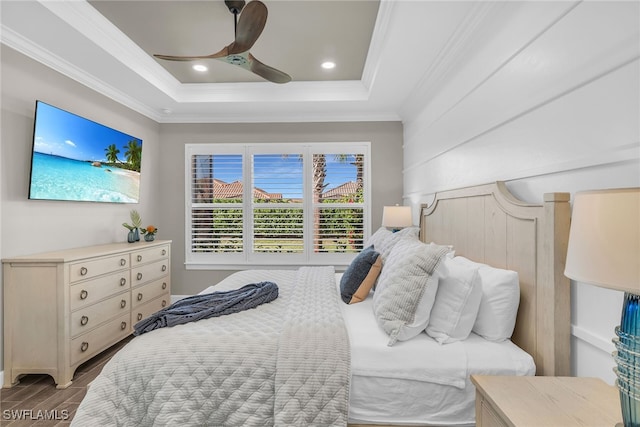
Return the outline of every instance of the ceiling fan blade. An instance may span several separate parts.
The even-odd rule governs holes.
[[[267,65],[257,60],[254,56],[249,53],[248,55],[249,65],[249,70],[258,75],[272,82],[281,84],[290,82],[292,78],[288,74]]]
[[[178,56],[166,55],[154,54],[153,56],[160,59],[175,61],[189,61],[207,59],[213,59],[226,57],[229,53],[229,48],[231,45],[224,47],[224,48],[218,52],[209,55],[195,56]]]
[[[235,41],[229,47],[229,54],[232,55],[242,53],[248,51],[254,44],[262,32],[266,23],[268,12],[266,6],[260,0],[253,0],[246,5],[242,11],[237,25]]]

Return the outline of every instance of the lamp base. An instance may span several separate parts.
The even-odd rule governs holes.
[[[617,337],[613,339],[616,347],[614,355],[617,365],[614,369],[617,377],[616,384],[619,390],[623,423],[619,423],[615,427],[640,427],[640,296],[625,291],[621,319],[621,325],[615,329]]]

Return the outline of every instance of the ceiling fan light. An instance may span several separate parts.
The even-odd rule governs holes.
[[[192,68],[196,71],[200,72],[204,72],[208,70],[208,69],[205,65],[199,64],[194,64]]]
[[[336,65],[335,62],[330,61],[326,61],[321,64],[321,66],[322,68],[327,69],[331,69],[335,68]]]

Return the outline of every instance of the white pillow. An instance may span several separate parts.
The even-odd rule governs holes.
[[[493,267],[481,263],[477,263],[462,257],[454,257],[467,265],[479,267],[479,272],[483,293],[478,313],[472,331],[490,341],[503,341],[511,338],[515,325],[520,298],[519,278],[517,272]]]
[[[421,333],[427,326],[437,290],[438,280],[435,270],[447,251],[447,248],[428,245],[414,239],[405,238],[398,241],[389,254],[380,274],[377,288],[373,297],[373,309],[377,322],[390,337],[388,345],[392,345],[398,340],[402,341],[410,339]]]
[[[430,317],[429,324],[426,329],[426,333],[441,344],[464,340],[469,336],[475,323],[483,293],[479,272],[479,267],[466,265],[457,258],[450,258],[447,253],[437,270],[439,278],[438,288]]]

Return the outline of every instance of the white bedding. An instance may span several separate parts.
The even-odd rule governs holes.
[[[112,358],[93,382],[75,415],[72,424],[80,427],[91,426],[155,426],[335,426],[346,425],[347,417],[350,362],[348,337],[340,311],[342,302],[334,291],[334,269],[330,267],[302,267],[297,270],[239,272],[226,279],[215,290],[237,289],[245,284],[268,280],[278,284],[279,296],[273,301],[245,311],[154,330],[136,337]]]
[[[475,389],[468,378],[472,374],[515,375],[535,375],[535,369],[533,358],[510,341],[490,342],[474,334],[464,341],[441,345],[424,333],[406,342],[400,342],[391,347],[387,346],[388,337],[377,324],[373,315],[372,298],[370,297],[362,302],[350,305],[343,304],[342,309],[351,342],[352,370],[349,411],[349,422],[418,425],[475,425]],[[336,277],[338,284],[340,277],[339,273]]]
[[[254,425],[264,425],[272,416],[269,411],[279,407],[278,397],[256,393],[270,383],[252,370],[265,360],[265,352],[278,353],[263,335],[277,329],[285,319],[276,310],[279,305],[288,304],[289,289],[310,290],[315,287],[290,287],[293,271],[276,270],[254,271],[235,273],[218,286],[207,288],[203,293],[235,288],[257,280],[272,280],[281,285],[281,296],[273,302],[245,312],[155,331],[138,337],[115,356],[91,388],[74,419],[77,425],[109,425],[106,421],[121,420],[112,425],[134,425],[134,412],[149,425],[170,425],[180,417],[183,408],[191,421],[197,415],[210,420],[224,418],[232,425],[247,425],[251,419]],[[475,390],[469,379],[470,374],[534,375],[535,369],[532,357],[510,342],[490,342],[474,334],[464,341],[441,345],[424,333],[410,340],[388,346],[388,336],[378,325],[374,317],[371,296],[360,303],[348,305],[339,300],[339,273],[336,277],[336,299],[340,306],[329,310],[325,307],[318,311],[336,320],[342,312],[350,343],[344,355],[337,351],[330,334],[308,349],[308,354],[322,353],[323,349],[336,354],[348,370],[350,346],[351,360],[351,376],[331,378],[338,391],[341,384],[344,391],[342,415],[346,412],[347,383],[349,387],[348,422],[353,423],[412,425],[474,425]],[[201,380],[212,378],[210,392],[218,394],[232,374],[238,370],[235,361],[227,367],[226,362],[236,358],[243,353],[248,374],[243,380],[243,387],[235,386],[233,392],[240,397],[218,405],[210,397],[194,398],[206,391]],[[308,425],[304,420],[294,420],[295,416],[313,412],[290,404],[308,401],[294,396],[304,384],[292,383],[293,398],[287,395],[283,401],[285,419],[273,418],[274,425]],[[233,358],[214,358],[213,348],[224,342],[237,350]],[[291,346],[301,349],[318,340],[311,340],[303,327]],[[190,356],[195,354],[198,364],[206,367],[207,375],[190,375]],[[160,378],[162,384],[174,384],[168,391],[147,387],[148,378]],[[310,309],[303,302],[310,298],[295,298],[293,314]],[[176,360],[176,365],[168,364],[157,358],[148,356],[150,351]],[[129,401],[123,397],[133,385],[139,389]],[[161,374],[168,369],[185,370],[185,375]],[[141,403],[144,399],[157,406],[155,413]],[[330,408],[320,405],[318,415],[324,417]],[[265,417],[257,419],[256,409],[263,406]],[[114,392],[111,387],[120,382],[120,392]],[[323,371],[334,372],[337,366],[332,365]],[[315,378],[314,374],[303,374],[302,378]],[[249,346],[258,337],[257,348]],[[328,277],[330,297],[332,273]],[[293,324],[304,326],[305,322],[294,321]],[[269,370],[269,378],[275,377],[274,371]],[[192,380],[199,378],[200,384],[192,384]],[[86,423],[100,419],[98,424]],[[299,370],[293,367],[284,372]],[[183,421],[182,425],[194,425]]]

